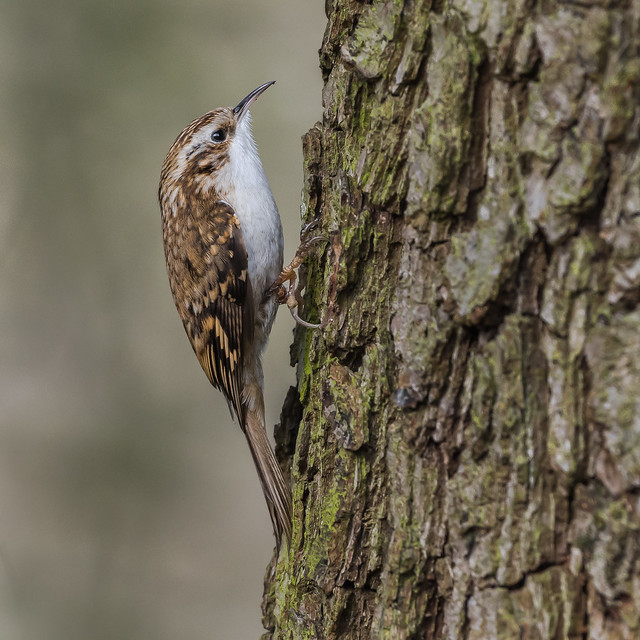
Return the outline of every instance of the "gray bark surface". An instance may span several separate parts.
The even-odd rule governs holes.
[[[328,24],[319,57],[325,80],[323,120],[304,137],[306,219],[320,216],[328,242],[321,259],[309,261],[305,316],[323,321],[323,330],[298,332],[292,355],[298,366],[298,387],[289,395],[277,437],[293,483],[294,519],[292,548],[267,578],[264,612],[267,637],[351,639],[640,638],[640,66],[640,2],[492,0],[391,1],[332,0],[327,3]]]

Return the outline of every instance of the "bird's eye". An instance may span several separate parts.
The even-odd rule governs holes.
[[[226,131],[222,129],[218,129],[211,134],[211,140],[216,143],[220,143],[225,141],[227,136]]]

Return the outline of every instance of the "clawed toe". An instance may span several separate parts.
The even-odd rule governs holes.
[[[296,323],[307,328],[316,329],[321,327],[321,323],[313,324],[315,323],[310,323],[300,318],[297,313],[296,308],[290,308],[290,312]]]
[[[297,310],[303,303],[301,289],[290,286],[285,302],[290,311],[292,316],[296,322],[298,324],[305,327],[315,329],[320,327],[322,325],[318,324],[310,323],[302,319],[298,314]]]
[[[306,235],[312,231],[318,228],[320,222],[320,218],[316,218],[309,222],[310,223],[305,224],[300,233],[300,237],[301,241],[304,241]]]
[[[311,249],[313,249],[321,242],[325,242],[328,240],[326,236],[319,235],[313,237],[309,239],[305,239],[301,244],[298,251],[303,250],[304,252],[304,257],[310,253]]]
[[[318,328],[322,325],[310,323],[300,318],[296,310],[302,303],[301,289],[295,286],[297,278],[295,270],[301,266],[304,261],[312,252],[320,242],[327,241],[326,237],[322,235],[310,235],[318,228],[320,220],[316,218],[304,226],[300,235],[300,244],[293,259],[282,271],[277,279],[267,291],[267,295],[275,295],[278,304],[286,304],[290,311],[296,323],[308,328]],[[283,284],[287,282],[289,283],[287,289]]]

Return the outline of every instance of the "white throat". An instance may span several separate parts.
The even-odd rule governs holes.
[[[216,184],[220,197],[231,205],[239,221],[248,257],[249,274],[257,310],[262,300],[265,292],[281,271],[283,259],[283,235],[279,213],[265,175],[251,131],[250,113],[247,113],[239,123],[230,146],[228,162],[217,171]]]

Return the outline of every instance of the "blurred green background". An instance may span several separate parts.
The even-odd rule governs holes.
[[[325,23],[322,4],[289,0],[226,2],[198,0],[4,0],[0,16],[0,566],[0,638],[37,640],[76,639],[242,639],[259,637],[262,580],[273,546],[270,522],[246,444],[221,395],[210,387],[188,344],[171,299],[165,271],[156,192],[161,163],[176,134],[192,119],[213,107],[234,104],[265,80],[278,81],[252,108],[255,137],[284,222],[287,256],[292,257],[298,235],[302,164],[300,136],[321,116],[321,80],[316,58]],[[289,315],[281,310],[265,360],[268,423],[273,427],[294,372],[287,364],[293,324]]]

